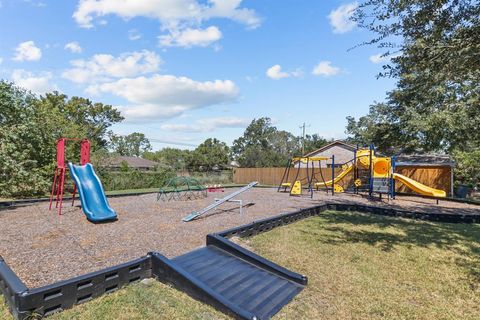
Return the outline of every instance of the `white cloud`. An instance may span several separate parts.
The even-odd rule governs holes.
[[[36,47],[34,41],[27,41],[19,44],[16,49],[15,48],[16,53],[13,59],[13,60],[18,61],[35,61],[41,59],[42,53],[40,48]]]
[[[62,77],[77,83],[91,83],[101,81],[109,81],[113,78],[134,77],[142,74],[146,74],[158,71],[162,62],[161,59],[155,52],[144,50],[138,52],[124,53],[117,57],[107,54],[96,54],[88,60],[79,59],[71,61],[72,68],[63,72]]]
[[[123,114],[129,119],[155,120],[176,117],[188,110],[206,107],[213,105],[235,101],[238,96],[239,91],[235,83],[229,80],[220,80],[201,82],[184,77],[178,77],[170,75],[162,75],[156,74],[150,77],[125,78],[112,82],[94,85],[91,86],[86,90],[91,93],[109,93],[126,99],[131,105],[119,107]]]
[[[38,74],[34,74],[25,70],[21,69],[15,69],[11,76],[12,81],[17,85],[38,94],[43,94],[47,92],[50,92],[56,89],[56,86],[50,83],[52,76],[51,72],[46,72]]]
[[[289,77],[289,74],[286,72],[281,71],[281,66],[277,64],[267,69],[266,74],[269,77],[276,80]]]
[[[93,27],[93,21],[95,17],[103,17],[109,15],[116,15],[127,20],[136,17],[144,17],[153,18],[159,20],[164,28],[174,25],[187,24],[191,25],[213,18],[226,18],[234,20],[244,24],[250,27],[255,27],[260,24],[260,20],[254,10],[239,7],[243,0],[211,0],[206,3],[201,3],[197,0],[179,0],[175,1],[169,0],[80,0],[73,17],[80,26],[85,28],[89,28]]]
[[[211,26],[205,29],[196,29],[188,28],[181,30],[173,30],[168,34],[159,36],[159,41],[161,46],[173,46],[184,47],[188,48],[194,46],[198,46],[205,47],[221,39],[222,35],[221,31],[215,26]]]
[[[202,132],[211,132],[218,128],[245,128],[249,124],[251,120],[239,118],[231,117],[220,117],[218,118],[209,118],[197,120],[194,124],[185,124],[171,123],[160,125],[161,129],[176,132],[191,132],[195,133]]]
[[[0,57],[0,64],[4,63],[3,62],[3,58]]]
[[[341,69],[337,67],[332,66],[330,61],[321,61],[313,68],[312,73],[314,75],[318,75],[327,77],[336,75],[340,73]]]
[[[82,51],[82,49],[78,42],[75,41],[67,43],[64,47],[65,50],[68,50],[73,53],[81,53]]]
[[[358,2],[353,2],[348,4],[342,5],[334,10],[332,10],[328,16],[330,23],[333,28],[333,33],[345,33],[352,30],[356,25],[356,23],[350,19],[353,15],[354,11],[358,8]]]
[[[221,33],[216,26],[204,29],[200,28],[203,23],[211,19],[221,18],[233,20],[243,24],[250,28],[255,28],[259,26],[261,21],[254,10],[240,7],[242,0],[212,0],[206,1],[191,0],[80,0],[73,17],[79,26],[92,29],[95,18],[115,15],[127,20],[137,17],[145,17],[158,20],[162,31],[168,32],[160,37],[160,42],[167,46],[190,46],[197,45],[204,46],[220,39]],[[191,37],[201,40],[187,40]],[[190,45],[182,45],[186,40]]]
[[[130,29],[128,32],[128,39],[132,41],[134,41],[138,40],[142,38],[142,36],[139,32],[138,30],[134,29]]]
[[[266,74],[269,78],[276,80],[283,79],[281,78],[295,77],[299,77],[303,75],[303,72],[299,69],[289,72],[282,71],[282,67],[281,66],[277,64],[267,69]]]

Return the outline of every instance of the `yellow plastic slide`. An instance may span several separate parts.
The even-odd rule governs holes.
[[[335,184],[343,178],[350,172],[352,171],[353,167],[351,164],[347,169],[341,172],[338,176],[334,178],[333,183]],[[327,187],[332,185],[332,180],[330,180],[328,181],[315,183],[315,187]]]
[[[438,197],[446,197],[446,192],[442,190],[435,189],[427,186],[416,181],[403,175],[396,173],[393,174],[393,179],[397,180],[401,182],[409,188],[418,193],[424,195]]]

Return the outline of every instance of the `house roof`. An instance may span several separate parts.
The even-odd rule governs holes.
[[[355,150],[355,146],[352,145],[344,142],[340,140],[335,140],[320,148],[316,150],[310,152],[304,155],[304,157],[308,157],[322,152],[334,146],[338,145],[345,148],[345,149],[353,151]]]
[[[108,167],[120,167],[123,161],[127,163],[129,167],[138,168],[153,168],[158,165],[158,163],[150,160],[145,159],[138,157],[123,156],[119,156],[111,158],[105,166]]]
[[[451,167],[456,166],[454,160],[448,155],[430,154],[420,155],[400,155],[396,157],[396,166],[449,166]]]

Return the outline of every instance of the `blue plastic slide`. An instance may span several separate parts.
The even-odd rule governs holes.
[[[88,220],[92,222],[99,222],[117,219],[117,214],[109,205],[99,177],[95,173],[93,167],[90,163],[82,166],[73,165],[70,161],[68,164],[72,178],[76,184],[80,197],[83,211],[87,217]]]

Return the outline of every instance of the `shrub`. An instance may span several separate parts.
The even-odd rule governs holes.
[[[157,171],[144,171],[134,170],[126,172],[116,171],[110,171],[102,170],[98,174],[106,191],[117,190],[135,189],[154,188],[159,188],[167,182],[170,179],[176,175],[171,169],[162,169]]]
[[[454,170],[455,178],[455,184],[463,184],[473,188],[474,187],[480,187],[480,148],[471,152],[455,152],[454,156],[456,163],[455,172]]]

